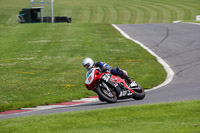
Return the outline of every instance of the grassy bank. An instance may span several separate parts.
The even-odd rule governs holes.
[[[90,91],[87,91],[84,84],[86,70],[82,66],[82,60],[86,57],[91,57],[96,61],[103,61],[109,64],[113,67],[118,66],[128,71],[130,77],[134,78],[138,82],[145,88],[150,88],[164,81],[166,75],[161,65],[157,63],[156,59],[139,46],[131,41],[123,38],[118,31],[108,24],[41,24],[29,25],[6,26],[1,26],[0,37],[1,42],[0,43],[1,48],[0,51],[0,74],[1,72],[0,81],[1,86],[0,93],[0,111],[11,109],[15,109],[23,107],[27,107],[64,101],[68,101],[96,94]]]
[[[116,23],[114,24],[128,23],[132,24],[137,23],[141,24],[142,23],[171,23],[172,21],[179,20],[187,21],[191,20],[195,20],[195,15],[199,15],[200,11],[199,4],[200,6],[200,1],[198,0],[157,0],[108,0],[86,0],[82,1],[78,0],[56,0],[54,3],[55,16],[65,16],[72,17],[72,22],[75,23]],[[0,23],[5,24],[17,24],[16,14],[19,14],[19,11],[23,8],[30,8],[30,1],[24,0],[0,0]],[[47,16],[51,16],[48,13]]]
[[[128,132],[141,133],[199,133],[200,131],[200,105],[200,100],[196,101],[191,101],[174,103],[158,104],[146,105],[123,107],[106,109],[102,109],[90,111],[84,111],[68,113],[35,116],[16,118],[9,119],[0,121],[0,132],[5,133],[28,133],[26,132],[33,133],[70,133],[107,133],[126,133]]]

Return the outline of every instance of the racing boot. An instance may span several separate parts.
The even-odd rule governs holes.
[[[134,82],[136,81],[134,81],[129,77],[125,74],[124,77],[127,82],[129,87],[131,88],[135,88],[139,86]]]
[[[138,86],[135,81],[134,82],[133,80],[129,86],[131,88],[137,88]]]

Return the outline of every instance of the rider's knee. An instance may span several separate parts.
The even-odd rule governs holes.
[[[111,70],[111,74],[122,77],[123,78],[126,74],[127,76],[127,72],[121,69],[122,68],[115,67]]]

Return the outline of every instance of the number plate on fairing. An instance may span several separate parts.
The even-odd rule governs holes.
[[[110,74],[104,74],[102,77],[103,80],[107,82],[110,80],[111,76]]]

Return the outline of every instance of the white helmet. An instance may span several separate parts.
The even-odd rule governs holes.
[[[93,66],[94,65],[94,61],[90,58],[88,57],[84,59],[82,65],[83,63],[83,65],[86,69],[87,70],[89,71]]]

